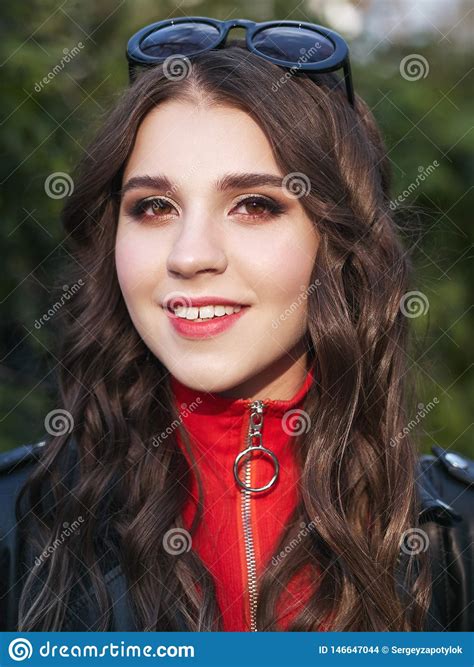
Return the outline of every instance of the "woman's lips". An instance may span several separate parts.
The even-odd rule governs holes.
[[[187,338],[196,339],[212,337],[225,331],[231,327],[249,309],[249,306],[242,306],[239,312],[212,318],[204,321],[198,322],[178,317],[166,307],[164,310],[169,319],[172,326],[180,335]]]

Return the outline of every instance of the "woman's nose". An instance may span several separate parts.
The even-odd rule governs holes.
[[[225,270],[227,263],[226,254],[223,245],[223,240],[211,221],[205,220],[187,219],[184,223],[169,252],[167,262],[167,268],[170,273],[188,278],[199,272],[212,272],[219,273]]]

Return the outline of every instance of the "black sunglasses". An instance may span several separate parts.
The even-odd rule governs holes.
[[[277,65],[304,73],[315,72],[331,72],[342,68],[348,100],[354,108],[355,102],[348,47],[342,36],[327,28],[307,22],[289,21],[272,21],[256,23],[250,20],[238,19],[225,21],[204,17],[180,17],[182,18],[164,20],[149,25],[136,32],[130,39],[127,46],[127,54],[130,84],[134,80],[137,67],[147,67],[163,61],[172,56],[190,57],[214,49],[223,47],[230,29],[236,27],[246,28],[246,46],[249,51]]]

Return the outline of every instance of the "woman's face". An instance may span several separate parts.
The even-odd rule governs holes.
[[[149,112],[140,126],[134,147],[125,168],[115,250],[118,279],[133,324],[150,350],[179,381],[197,390],[218,392],[230,397],[252,398],[257,390],[271,398],[288,399],[300,387],[305,374],[306,292],[315,260],[319,236],[297,197],[280,185],[252,184],[251,173],[284,178],[274,159],[269,142],[255,121],[244,112],[231,107],[201,106],[172,100]],[[188,305],[191,298],[205,296],[219,297],[248,306],[228,329],[207,337],[192,338],[175,330],[171,323],[177,316],[168,314],[161,304]],[[248,177],[246,184],[223,180],[228,175]],[[158,183],[158,177],[168,179],[168,184]],[[142,179],[150,176],[148,184]]]

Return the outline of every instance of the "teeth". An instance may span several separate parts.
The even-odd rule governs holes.
[[[215,305],[217,306],[210,305],[199,307],[191,307],[179,306],[174,309],[174,314],[181,318],[190,320],[205,319],[209,319],[239,312],[241,310],[241,306],[234,306]]]

